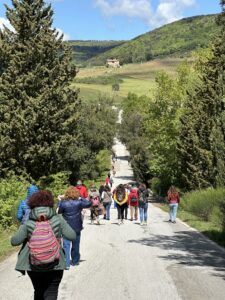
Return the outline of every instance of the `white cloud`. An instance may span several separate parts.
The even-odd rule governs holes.
[[[104,16],[114,16],[121,15],[126,16],[132,18],[138,18],[148,25],[153,27],[169,23],[182,18],[184,10],[189,7],[196,5],[196,0],[160,0],[156,9],[154,10],[151,4],[151,0],[94,0],[96,8],[99,8]]]
[[[0,29],[3,30],[4,29],[4,25],[5,26],[11,30],[12,31],[14,31],[14,29],[10,23],[8,19],[1,17],[0,18]]]
[[[111,4],[109,1],[105,0],[96,0],[95,3],[96,7],[100,8],[100,9],[105,16],[124,15],[130,17],[137,17],[145,19],[148,19],[151,15],[152,14],[150,2],[147,0],[119,0],[113,1]]]

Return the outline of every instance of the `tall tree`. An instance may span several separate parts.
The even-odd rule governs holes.
[[[178,148],[180,159],[180,168],[183,180],[183,185],[188,189],[204,188],[210,186],[225,186],[225,114],[224,110],[225,78],[225,11],[224,13],[225,0],[221,1],[222,12],[218,18],[218,23],[221,27],[221,31],[219,35],[216,39],[212,47],[212,56],[202,67],[201,83],[196,89],[195,93],[189,95],[186,105],[185,115],[181,119],[182,125],[179,145]]]
[[[0,149],[0,176],[6,176],[12,171],[18,174],[25,173],[34,178],[61,170],[65,166],[64,156],[70,146],[76,147],[77,109],[77,92],[69,87],[76,74],[76,67],[72,65],[72,52],[63,41],[63,36],[59,36],[56,29],[52,29],[53,11],[50,5],[46,5],[43,0],[12,0],[12,7],[6,6],[6,15],[14,30],[6,28],[0,32]]]

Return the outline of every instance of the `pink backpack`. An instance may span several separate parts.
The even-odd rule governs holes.
[[[97,196],[93,198],[92,201],[92,206],[99,206],[100,202],[99,197]]]
[[[30,254],[30,263],[32,269],[51,269],[58,264],[60,256],[60,244],[55,235],[49,222],[50,221],[40,221],[42,222],[37,221],[35,228],[28,242],[28,246]]]

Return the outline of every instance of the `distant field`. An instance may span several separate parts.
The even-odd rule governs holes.
[[[155,77],[158,72],[163,70],[170,74],[176,74],[176,69],[179,63],[183,61],[180,59],[165,59],[161,60],[156,60],[149,62],[141,64],[129,64],[117,69],[102,67],[83,68],[79,70],[79,72],[76,78],[79,79],[84,79],[88,77],[113,76],[116,78],[120,78],[124,81],[120,84],[120,88],[118,92],[112,92],[112,84],[78,83],[73,84],[80,89],[80,96],[87,99],[92,98],[97,98],[101,94],[105,94],[117,97],[119,101],[119,99],[126,97],[129,92],[135,93],[140,96],[141,95],[146,95],[150,96],[155,86]]]

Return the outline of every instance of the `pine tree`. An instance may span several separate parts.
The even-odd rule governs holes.
[[[72,54],[70,49],[63,41],[63,36],[59,36],[56,30],[52,28],[52,21],[53,11],[50,5],[46,5],[43,0],[12,0],[12,8],[6,7],[7,17],[14,29],[14,32],[6,28],[0,32],[0,160],[0,176],[7,176],[12,171],[18,174],[24,173],[28,174],[33,178],[38,178],[42,175],[47,175],[63,169],[65,164],[64,157],[68,147],[76,146],[76,125],[78,116],[77,109],[77,92],[69,87],[76,74],[76,68],[72,64]]]
[[[185,115],[181,119],[182,124],[181,129],[180,140],[178,145],[178,149],[180,160],[180,167],[182,182],[183,186],[189,189],[194,189],[203,188],[211,186],[225,186],[225,122],[224,102],[225,80],[225,17],[224,10],[225,0],[221,1],[222,11],[217,21],[221,27],[220,35],[216,39],[212,47],[212,57],[207,61],[203,67],[201,83],[196,89],[194,94],[189,95],[186,107]]]

